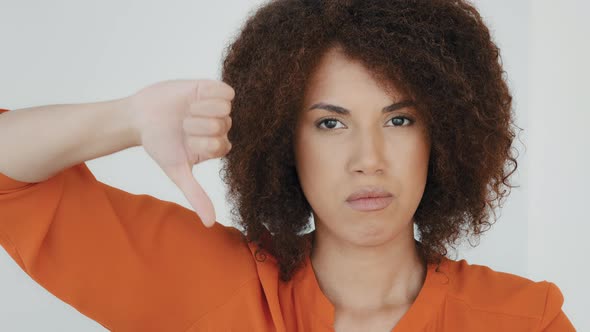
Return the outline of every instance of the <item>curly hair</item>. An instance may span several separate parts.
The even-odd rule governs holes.
[[[507,180],[518,168],[512,145],[515,134],[513,130],[512,97],[505,80],[499,51],[475,6],[467,1],[452,0],[274,0],[266,3],[249,16],[236,38],[224,51],[222,80],[234,88],[236,93],[232,105],[232,126],[227,135],[234,148],[222,159],[221,177],[229,189],[228,198],[233,205],[231,214],[238,217],[237,225],[249,240],[256,243],[262,258],[268,253],[277,259],[281,281],[288,281],[302,264],[314,242],[304,234],[310,223],[311,207],[301,189],[295,167],[293,144],[297,115],[301,110],[305,88],[323,53],[337,45],[352,59],[360,61],[382,86],[392,83],[415,101],[417,110],[423,116],[432,142],[426,187],[414,217],[419,236],[418,251],[428,263],[438,262],[463,235],[477,238],[496,221],[489,221],[489,212],[501,205],[513,186]]]

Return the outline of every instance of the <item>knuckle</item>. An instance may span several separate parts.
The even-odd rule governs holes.
[[[231,103],[230,101],[214,98],[212,99],[204,99],[194,103],[190,105],[189,112],[192,115],[197,116],[201,115],[206,116],[226,116],[230,114],[231,108]]]
[[[223,128],[219,121],[215,121],[211,122],[210,126],[212,134],[219,134],[222,132]]]
[[[231,86],[227,85],[229,89],[228,90],[228,96],[229,100],[233,100],[235,97],[235,91]]]
[[[221,133],[219,134],[226,134],[229,130],[229,124],[227,118],[223,118],[218,121],[223,129]]]
[[[226,144],[226,148],[227,146],[226,152],[228,152],[232,149],[233,145],[232,144],[229,140],[227,136],[225,138]]]
[[[211,139],[210,142],[210,150],[212,153],[216,153],[220,151],[222,147],[222,145],[219,139]]]
[[[221,100],[216,100],[216,115],[222,116],[226,116],[230,114],[231,108],[231,101],[224,99],[219,99]]]
[[[228,99],[232,100],[235,96],[235,90],[230,85],[225,82],[221,81],[219,81],[220,86],[222,90],[226,93]]]
[[[228,114],[231,109],[232,105],[232,104],[231,100],[229,100],[225,99],[224,101],[223,99],[223,108]]]

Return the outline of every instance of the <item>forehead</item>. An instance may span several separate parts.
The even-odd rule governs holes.
[[[308,105],[319,99],[326,98],[337,98],[340,100],[348,98],[357,100],[361,99],[370,100],[377,102],[397,101],[403,98],[402,92],[391,82],[384,84],[376,80],[367,68],[359,61],[349,58],[340,48],[336,47],[328,50],[322,57],[309,79],[305,91],[305,104]]]

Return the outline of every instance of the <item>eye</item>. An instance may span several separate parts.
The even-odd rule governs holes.
[[[322,129],[334,129],[335,122],[340,122],[339,120],[332,118],[328,118],[320,121],[316,124],[316,127]],[[324,124],[329,124],[327,123],[331,124],[327,127],[329,128],[321,128],[321,125]]]
[[[338,119],[332,118],[327,118],[320,121],[316,124],[316,127],[320,129],[325,129],[329,130],[334,129],[335,123],[340,122]],[[405,116],[398,116],[388,120],[390,121],[394,120],[393,122],[395,127],[409,126],[409,125],[413,124],[414,120]],[[327,124],[327,127],[320,127],[324,124]]]
[[[404,116],[400,116],[389,119],[391,120],[402,120],[400,121],[394,121],[396,127],[403,126],[404,120],[407,120],[407,124],[404,126],[408,126],[412,124],[413,124],[414,120]]]

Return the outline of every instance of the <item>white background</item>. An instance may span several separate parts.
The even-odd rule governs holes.
[[[587,215],[590,181],[589,89],[590,65],[590,24],[585,16],[590,10],[589,2],[581,0],[556,1],[544,0],[480,0],[475,2],[502,51],[502,58],[513,94],[517,123],[524,130],[514,143],[520,154],[518,171],[512,181],[517,185],[499,214],[499,220],[474,249],[465,244],[454,258],[466,258],[470,263],[487,265],[497,270],[521,275],[537,281],[550,280],[559,286],[565,297],[564,310],[579,331],[590,331],[590,319],[585,315],[590,305],[590,270],[588,263],[590,220]],[[0,108],[14,109],[47,104],[91,102],[124,97],[147,85],[162,80],[180,78],[220,78],[222,50],[238,31],[245,19],[262,1],[255,0],[185,1],[92,1],[56,0],[51,2],[0,0]],[[0,250],[0,331],[105,331],[102,327],[46,291],[23,272],[4,250]],[[182,194],[141,148],[137,147],[87,162],[97,179],[132,193],[146,193],[191,208]],[[192,168],[195,176],[212,198],[220,221],[225,224],[231,223],[225,188],[219,177],[220,160],[210,160]]]

